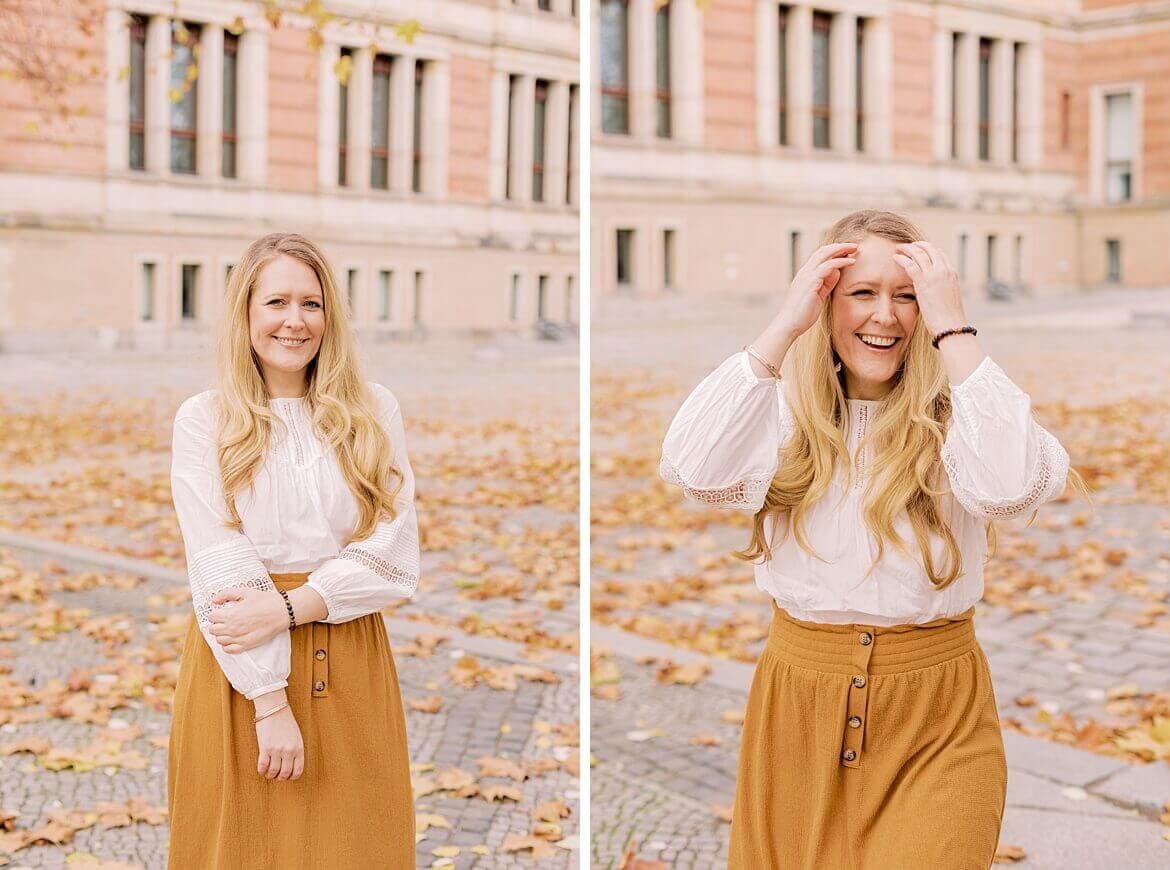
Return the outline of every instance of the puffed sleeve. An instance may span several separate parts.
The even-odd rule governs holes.
[[[1069,456],[1057,439],[1038,424],[1032,416],[1030,399],[989,357],[985,357],[975,371],[960,384],[952,386],[952,418],[942,452],[943,463],[955,498],[971,514],[993,520],[1009,519],[1026,513],[1060,494],[1064,489],[1069,467]]]
[[[397,599],[412,597],[417,587],[420,561],[417,519],[414,501],[415,483],[406,448],[404,428],[400,406],[391,392],[381,385],[370,384],[380,407],[380,420],[388,434],[393,452],[393,462],[404,478],[394,500],[395,516],[393,520],[379,522],[368,538],[350,543],[337,555],[311,573],[307,583],[322,596],[329,613],[322,622],[341,623],[379,611]]]
[[[693,390],[673,419],[663,442],[659,473],[666,482],[680,486],[688,498],[719,508],[758,511],[762,506],[771,481],[779,465],[779,451],[796,430],[780,381],[770,377],[760,378],[753,372],[748,354],[743,351],[728,358]]]
[[[290,668],[290,639],[287,630],[254,649],[228,654],[209,632],[213,597],[228,587],[275,588],[253,545],[243,533],[225,527],[229,515],[223,495],[214,434],[214,405],[209,392],[186,400],[174,419],[171,478],[172,496],[185,546],[188,576],[198,625],[217,661],[233,688],[250,699],[286,686]]]

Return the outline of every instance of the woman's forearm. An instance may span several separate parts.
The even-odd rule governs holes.
[[[288,595],[293,608],[297,624],[301,625],[322,620],[328,617],[328,608],[324,600],[318,592],[309,585],[305,584],[289,591]]]
[[[775,317],[752,344],[756,351],[777,368],[781,368],[788,351],[799,333],[781,313]],[[767,377],[771,374],[759,360],[749,354],[749,357],[753,372],[759,377]]]

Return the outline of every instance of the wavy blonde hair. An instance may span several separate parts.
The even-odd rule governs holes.
[[[909,339],[902,366],[880,412],[872,419],[857,451],[874,448],[866,489],[865,522],[878,539],[878,554],[869,571],[882,559],[887,543],[910,556],[910,550],[894,528],[895,518],[907,514],[930,581],[938,589],[946,588],[962,574],[962,559],[958,544],[940,512],[941,451],[951,413],[950,385],[938,352],[931,347],[931,337],[920,319]],[[735,555],[745,559],[771,558],[771,547],[766,534],[766,519],[771,515],[789,515],[788,528],[802,549],[820,559],[805,535],[805,521],[813,505],[826,495],[836,466],[844,467],[850,481],[856,472],[843,435],[847,411],[843,372],[835,372],[838,359],[831,341],[831,304],[825,304],[819,320],[793,343],[785,360],[790,369],[786,393],[795,421],[795,435],[782,451],[779,470],[771,482],[762,509],[755,514],[750,545]],[[861,241],[872,234],[903,244],[924,239],[921,233],[909,220],[890,212],[864,210],[842,217],[827,231],[823,244]],[[930,543],[931,533],[945,542],[945,564],[935,565]],[[991,522],[985,523],[990,549],[995,550],[995,528]]]
[[[393,465],[390,440],[379,420],[378,405],[362,377],[344,303],[323,252],[308,239],[292,233],[274,233],[253,241],[231,273],[226,292],[226,312],[217,343],[218,405],[218,459],[230,521],[227,526],[240,531],[242,524],[236,505],[236,496],[251,485],[266,456],[274,421],[283,427],[285,423],[269,409],[269,394],[251,341],[249,307],[261,270],[278,257],[287,256],[306,264],[316,275],[323,295],[324,328],[319,351],[308,366],[306,399],[314,433],[334,452],[343,477],[358,503],[359,519],[351,540],[367,539],[381,519],[395,517],[393,501],[404,480],[400,470]]]

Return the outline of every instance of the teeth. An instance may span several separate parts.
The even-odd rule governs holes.
[[[897,339],[893,338],[870,336],[863,336],[858,337],[866,344],[879,347],[890,347],[894,345]]]
[[[309,339],[299,339],[295,340],[278,337],[273,338],[286,346],[299,346],[306,342]]]

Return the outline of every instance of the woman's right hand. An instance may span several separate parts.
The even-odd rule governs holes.
[[[796,274],[777,318],[793,339],[807,331],[817,320],[829,295],[840,279],[842,269],[856,262],[854,255],[858,247],[857,243],[838,243],[824,246],[815,251]]]
[[[269,779],[280,780],[296,780],[302,775],[304,766],[304,746],[301,732],[290,707],[286,707],[279,712],[268,716],[255,724],[259,749],[257,768],[259,774]]]

